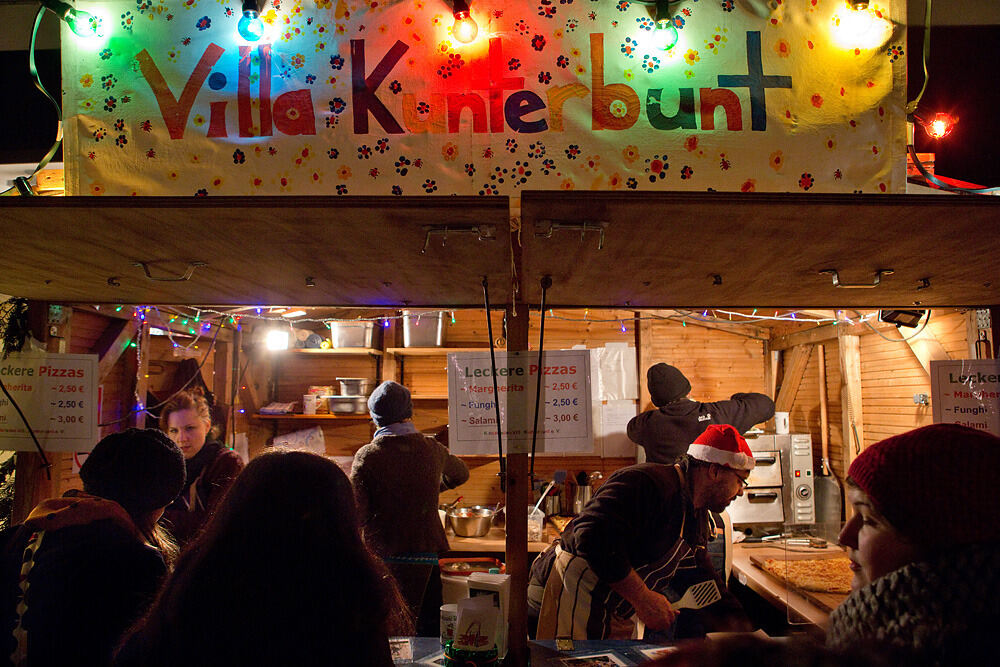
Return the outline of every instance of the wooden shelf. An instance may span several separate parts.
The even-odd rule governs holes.
[[[267,420],[308,420],[312,421],[319,420],[342,420],[369,421],[371,416],[367,413],[363,414],[325,414],[307,415],[299,413],[273,414],[265,414],[257,413],[252,416],[256,419]]]
[[[325,349],[319,348],[290,348],[286,350],[271,351],[281,354],[290,354],[310,356],[313,355],[372,355],[379,356],[383,354],[382,350],[371,348],[365,348],[351,347],[349,348],[329,348]]]
[[[388,348],[384,351],[388,354],[393,354],[399,356],[433,356],[456,352],[480,352],[489,351],[489,347],[478,347],[474,348],[468,347],[406,347],[402,348]]]

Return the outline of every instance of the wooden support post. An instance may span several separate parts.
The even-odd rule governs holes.
[[[1000,306],[992,306],[989,308],[992,343],[992,358],[996,359],[1000,358]]]
[[[816,346],[818,364],[820,417],[822,464],[824,467],[831,468],[832,466],[829,460],[829,431],[825,359],[825,349],[823,345]],[[822,474],[827,475],[832,474],[832,469],[821,470]]]
[[[124,320],[110,320],[107,329],[98,341],[95,351],[99,354],[98,373],[99,382],[103,383],[127,348],[129,343],[136,335],[137,329],[135,318]]]
[[[864,437],[861,378],[860,373],[860,337],[843,332],[838,338],[842,385],[841,391],[844,441],[844,471],[848,469],[855,456],[864,448]]]
[[[949,356],[941,343],[927,326],[919,333],[907,331],[897,330],[897,334],[906,341],[907,345],[922,367],[929,378],[930,374],[930,362],[936,360],[948,360]]]
[[[530,500],[531,480],[529,476],[529,453],[507,453],[506,476],[506,571],[511,577],[509,609],[509,634],[507,664],[516,665],[528,665],[530,660],[527,639],[527,589],[529,564],[527,537],[527,513]],[[528,350],[529,312],[521,294],[516,293],[515,302],[507,305],[507,352],[520,352]],[[511,233],[511,248],[516,284],[523,285],[521,250],[516,233]],[[521,392],[518,397],[527,402],[526,392]],[[524,409],[523,414],[533,414],[533,405],[530,410]]]
[[[14,489],[14,500],[12,510],[11,525],[23,522],[30,512],[40,501],[55,495],[58,454],[50,452],[46,456],[51,467],[47,473],[42,455],[35,451],[20,451],[16,453]],[[70,309],[65,313],[66,319],[62,324],[49,326],[49,304],[45,302],[30,302],[28,316],[32,336],[45,344],[47,351],[56,353],[67,350],[70,333]]]
[[[139,325],[139,335],[137,343],[139,352],[136,370],[136,379],[134,387],[134,402],[126,403],[130,410],[130,417],[127,425],[138,428],[145,428],[146,419],[145,408],[148,384],[148,370],[150,338],[148,321],[143,320]],[[141,403],[142,409],[138,409]]]

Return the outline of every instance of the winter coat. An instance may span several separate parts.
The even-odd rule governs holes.
[[[412,553],[439,553],[448,550],[448,542],[438,514],[439,491],[456,487],[468,480],[469,472],[464,462],[436,440],[420,433],[402,435],[385,435],[360,448],[355,455],[350,476],[355,491],[364,539],[369,548],[382,557]]]
[[[5,531],[0,562],[0,664],[15,664],[10,660],[20,641],[27,647],[28,665],[107,665],[121,636],[146,610],[167,570],[159,550],[149,545],[125,510],[111,500],[74,492],[70,496],[44,501],[31,512],[25,523]]]
[[[644,412],[631,419],[627,426],[627,434],[630,439],[645,448],[647,462],[672,464],[676,462],[686,453],[689,446],[710,424],[730,424],[742,433],[754,425],[773,417],[775,404],[767,395],[756,393],[735,393],[729,400],[705,403],[695,401],[684,398],[665,405],[657,409]]]
[[[194,457],[185,461],[187,476],[185,485],[176,499],[167,507],[164,514],[175,540],[182,546],[191,540],[207,521],[222,498],[244,466],[242,460],[236,452],[215,441],[208,441]]]

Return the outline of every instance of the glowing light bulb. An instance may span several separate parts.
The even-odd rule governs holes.
[[[953,130],[959,119],[946,113],[938,113],[933,118],[928,121],[922,121],[921,123],[929,137],[933,139],[940,139],[949,135]]]
[[[238,23],[237,30],[240,36],[249,41],[258,41],[264,33],[264,25],[258,13],[255,9],[243,9],[243,15]]]
[[[266,348],[269,350],[283,350],[288,348],[289,338],[289,332],[282,329],[272,329],[266,333]]]
[[[468,44],[475,40],[478,35],[478,26],[468,10],[454,12],[455,21],[452,32],[455,39],[462,43]]]
[[[676,45],[679,36],[675,24],[670,20],[661,20],[657,22],[657,28],[654,32],[653,36],[654,42],[660,50],[668,51]]]
[[[86,11],[76,9],[67,3],[60,0],[42,0],[41,4],[65,22],[77,36],[86,39],[104,37],[103,20]]]

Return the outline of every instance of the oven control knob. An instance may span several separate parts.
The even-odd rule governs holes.
[[[805,485],[801,485],[796,488],[796,495],[801,499],[808,499],[812,494],[812,490],[809,486]]]

